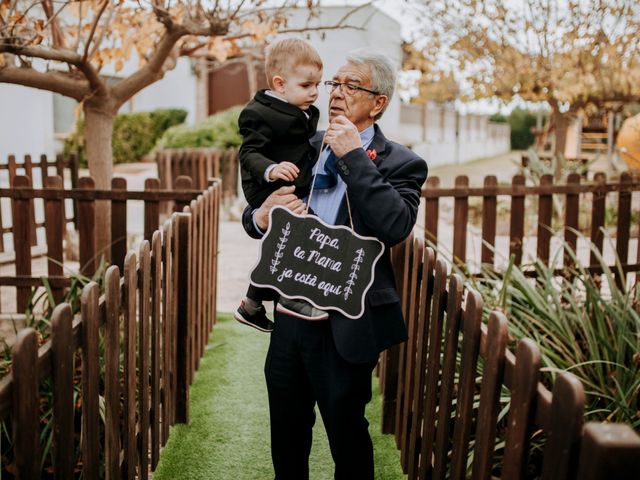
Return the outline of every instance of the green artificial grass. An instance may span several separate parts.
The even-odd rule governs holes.
[[[162,450],[159,466],[153,476],[154,480],[269,480],[274,478],[270,454],[268,402],[263,370],[269,336],[233,321],[230,315],[220,315],[190,391],[190,424],[173,426],[167,445]],[[374,392],[372,402],[368,405],[367,412],[374,448],[377,480],[404,480],[393,436],[380,434],[381,399],[375,378],[373,378]],[[333,464],[321,418],[318,412],[310,463],[310,480],[328,480],[333,478]]]

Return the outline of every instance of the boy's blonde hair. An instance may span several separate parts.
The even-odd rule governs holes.
[[[273,88],[272,80],[274,76],[278,76],[285,77],[290,70],[300,65],[313,65],[320,69],[323,69],[323,63],[317,51],[307,42],[301,39],[293,38],[278,41],[268,46],[266,50],[265,65],[265,71],[269,87]]]

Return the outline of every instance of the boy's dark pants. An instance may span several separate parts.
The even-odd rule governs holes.
[[[246,293],[246,297],[250,299],[260,303],[264,301],[276,300],[280,296],[276,291],[272,289],[259,287],[255,287],[254,285],[250,284]]]

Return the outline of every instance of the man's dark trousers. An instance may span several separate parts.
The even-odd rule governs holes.
[[[336,480],[374,480],[373,450],[364,413],[366,404],[371,400],[371,374],[376,362],[361,364],[348,363],[337,353],[329,321],[307,321],[276,312],[275,329],[272,333],[265,365],[265,373],[269,397],[271,428],[272,458],[277,480],[307,480],[309,476],[308,460],[312,442],[312,428],[315,422],[314,406],[317,402],[327,433],[334,463]]]

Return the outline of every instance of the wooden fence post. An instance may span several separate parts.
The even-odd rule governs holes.
[[[29,216],[30,208],[28,198],[22,198],[14,197],[12,200],[12,211],[13,243],[15,254],[15,270],[17,276],[31,276],[32,270],[31,247],[30,243],[32,224]],[[31,287],[26,286],[22,287],[17,287],[17,295],[16,299],[18,312],[22,313],[26,310],[29,299],[31,295]],[[13,188],[31,188],[31,180],[25,176],[16,176],[13,180]]]
[[[96,282],[91,282],[83,288],[81,300],[82,329],[82,445],[83,478],[89,480],[97,480],[99,476],[99,454],[100,450],[99,433],[99,354],[98,350],[100,314],[98,305],[100,289]]]
[[[453,223],[454,227],[453,240],[453,260],[459,265],[464,265],[466,262],[466,247],[468,224],[468,196],[460,196],[454,198],[454,214]],[[468,188],[469,182],[468,176],[462,175],[455,178],[455,188],[464,189]]]
[[[151,428],[151,469],[155,470],[159,460],[160,438],[160,369],[161,337],[160,321],[162,290],[162,268],[161,264],[162,256],[162,233],[158,230],[153,233],[152,241],[151,262],[151,290],[152,294],[151,317],[151,406],[150,414]]]
[[[112,264],[117,266],[121,269],[124,269],[124,261],[127,251],[127,211],[126,200],[118,200],[114,199],[111,203],[111,254]],[[111,187],[113,191],[126,191],[127,187],[127,183],[124,178],[114,177],[112,180]]]
[[[64,199],[45,199],[45,226],[47,247],[48,267],[47,272],[50,277],[63,275],[63,243],[65,222],[64,211]],[[56,175],[43,179],[45,189],[59,190],[63,190],[62,179]],[[64,289],[53,285],[52,288],[53,297],[56,303],[60,303],[64,296]]]
[[[176,414],[175,421],[181,423],[189,423],[189,375],[191,352],[189,347],[190,331],[189,333],[190,320],[188,312],[189,293],[188,289],[190,273],[189,259],[191,254],[189,250],[191,241],[190,232],[191,214],[179,214],[177,216],[177,239],[176,243],[177,249],[174,259],[178,264],[176,281],[178,293],[176,305],[177,315],[177,334],[176,338],[177,352],[177,370],[176,375],[177,379],[176,392]]]
[[[72,315],[70,305],[66,304],[57,305],[52,314],[51,331],[51,368],[53,380],[53,393],[54,397],[53,416],[53,424],[54,438],[53,442],[55,478],[60,480],[72,478],[75,465],[74,424],[74,413],[73,358],[74,350],[72,334]]]
[[[96,246],[95,213],[95,200],[83,200],[78,201],[79,239],[79,253],[81,273],[86,276],[92,277],[96,270]],[[78,189],[92,190],[96,187],[92,177],[81,177],[78,182]]]
[[[124,297],[122,302],[124,310],[124,363],[124,423],[124,472],[123,477],[129,480],[133,480],[136,475],[136,453],[137,449],[136,438],[136,304],[137,282],[136,256],[134,252],[129,252],[126,256],[124,262]]]
[[[497,196],[491,191],[497,187],[497,177],[494,175],[487,175],[484,180],[484,188],[486,193],[483,197],[482,210],[482,235],[481,258],[481,263],[493,267],[494,263],[494,256],[497,218],[496,214],[497,210]]]
[[[139,247],[138,306],[138,326],[139,330],[138,359],[138,387],[139,409],[138,415],[139,421],[139,456],[138,460],[140,465],[139,478],[143,480],[148,478],[149,425],[149,362],[150,358],[149,339],[149,323],[151,295],[151,275],[150,246],[148,241],[144,240]]]
[[[105,376],[105,480],[115,480],[120,478],[120,381],[119,368],[120,346],[120,275],[118,266],[112,265],[107,269],[105,277],[105,325],[104,330]]]
[[[636,479],[640,470],[640,437],[628,424],[606,423],[587,423],[583,429],[578,476],[578,480],[598,480],[606,478],[618,480],[629,480]]]
[[[37,362],[38,352],[38,344],[36,331],[30,328],[26,328],[18,333],[15,343],[12,348],[13,401],[13,422],[12,426],[14,455],[18,480],[28,480],[40,478],[40,461],[39,394],[39,379]],[[30,242],[26,241],[27,247]]]
[[[145,200],[144,205],[144,239],[150,242],[153,234],[159,227],[159,223],[160,209],[159,202],[156,198],[155,200]],[[157,191],[160,187],[158,179],[152,178],[145,179],[145,191]]]

